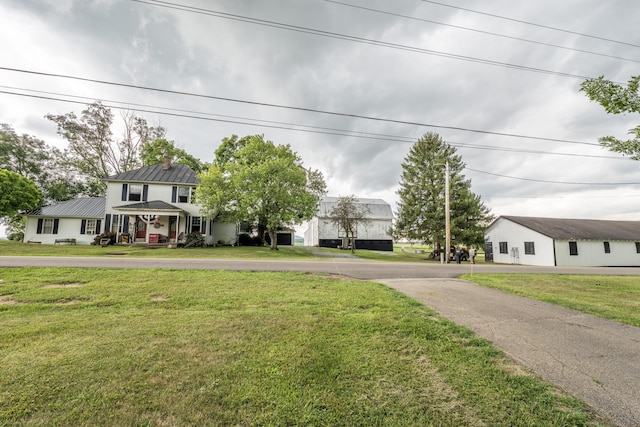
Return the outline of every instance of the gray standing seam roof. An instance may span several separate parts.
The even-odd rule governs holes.
[[[57,217],[93,218],[101,218],[105,216],[106,197],[98,197],[88,198],[82,198],[74,199],[58,203],[54,205],[46,206],[36,210],[25,213],[25,215],[30,216]]]
[[[199,180],[196,173],[189,166],[181,164],[172,164],[169,169],[163,169],[163,163],[145,167],[111,176],[104,179],[106,181],[140,182],[187,184],[198,184]]]
[[[569,240],[633,240],[640,241],[640,221],[621,221],[599,220],[577,219],[566,219],[531,217],[507,216],[499,217],[506,219],[554,239]]]

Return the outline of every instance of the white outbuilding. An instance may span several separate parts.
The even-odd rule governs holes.
[[[549,218],[513,216],[500,216],[488,228],[485,234],[485,260],[502,263],[548,266],[640,266],[640,221],[621,221]]]
[[[358,224],[354,246],[358,249],[363,249],[389,251],[393,251],[393,239],[389,233],[392,226],[393,214],[391,207],[388,203],[381,199],[356,198],[355,203],[361,207],[367,214],[368,224]],[[320,200],[317,215],[308,222],[308,228],[304,234],[304,246],[311,246],[335,248],[344,245],[344,233],[331,221],[331,213],[338,203],[339,197],[325,197]]]

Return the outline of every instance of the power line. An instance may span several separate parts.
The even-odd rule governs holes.
[[[544,180],[528,178],[517,177],[493,173],[465,167],[466,170],[472,171],[478,173],[504,178],[526,181],[545,183],[554,184],[577,185],[605,186],[612,186],[635,185],[639,185],[640,182],[613,183],[592,182],[588,183],[584,182],[568,182],[562,181]]]
[[[131,1],[143,4],[188,12],[248,23],[293,31],[349,41],[402,50],[476,63],[539,73],[543,74],[574,78],[584,80],[591,78],[591,77],[508,63],[461,55],[387,42],[314,29],[307,27],[298,26],[233,14],[158,0],[131,0]]]
[[[466,11],[472,13],[479,14],[505,20],[552,30],[585,37],[609,42],[634,47],[640,48],[640,45],[630,43],[588,34],[559,28],[550,26],[517,19],[498,15],[480,11],[446,4],[429,0],[420,0],[426,3],[434,4],[445,7]]]
[[[464,26],[443,23],[436,21],[415,17],[377,9],[345,3],[334,0],[324,0],[326,2],[349,7],[397,17],[448,27],[498,37],[555,48],[604,57],[626,61],[640,63],[640,60],[633,59],[580,49],[559,45],[533,40],[512,36],[481,30]]]
[[[0,88],[36,93],[41,95],[31,95],[26,93],[12,92],[0,90],[4,94],[86,105],[87,101],[94,101],[98,100],[108,107],[117,109],[158,114],[200,120],[213,121],[251,126],[256,126],[301,132],[384,141],[412,144],[420,137],[411,137],[359,131],[301,124],[225,115],[203,112],[119,101],[102,98],[89,97],[0,85]],[[617,156],[592,155],[576,153],[563,153],[507,147],[500,147],[476,144],[451,142],[446,142],[453,147],[493,151],[513,152],[526,154],[557,155],[573,157],[599,158],[617,160],[628,160],[628,158]],[[75,101],[67,99],[42,95],[52,95],[85,100],[83,101]],[[121,106],[112,104],[121,104]]]
[[[178,95],[209,99],[267,107],[300,111],[367,120],[381,122],[432,128],[436,128],[500,136],[516,138],[585,145],[590,146],[600,146],[599,144],[580,141],[575,141],[562,139],[496,132],[483,130],[451,126],[439,125],[385,118],[348,113],[344,113],[332,111],[270,103],[244,100],[233,98],[223,97],[166,89],[100,80],[68,75],[49,73],[6,67],[0,67],[0,70],[43,76],[68,79],[106,85],[138,89]]]

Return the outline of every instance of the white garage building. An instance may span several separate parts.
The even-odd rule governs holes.
[[[500,216],[488,228],[485,234],[485,259],[499,263],[551,266],[640,266],[640,221],[619,221],[506,216]]]
[[[362,206],[368,213],[369,224],[358,225],[355,245],[356,249],[363,249],[393,251],[393,240],[389,232],[392,226],[393,213],[389,204],[381,199],[374,199],[356,198],[355,203]],[[338,201],[339,197],[325,197],[320,200],[317,216],[309,221],[308,228],[304,234],[304,246],[314,246],[335,248],[343,245],[343,234],[331,220],[331,213]]]

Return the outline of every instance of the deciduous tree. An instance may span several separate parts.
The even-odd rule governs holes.
[[[337,226],[344,234],[351,247],[351,252],[355,254],[355,239],[358,226],[366,226],[372,222],[368,217],[371,212],[366,205],[358,204],[354,195],[348,196],[340,196],[336,204],[330,212],[330,218],[333,224]]]
[[[164,156],[168,156],[172,158],[174,163],[187,165],[197,173],[200,173],[204,171],[205,167],[201,161],[184,150],[176,146],[173,141],[169,141],[163,138],[160,138],[146,144],[142,147],[140,158],[141,157],[142,166],[149,166],[163,162]]]
[[[262,226],[271,239],[271,249],[277,250],[277,231],[309,219],[315,215],[320,197],[325,191],[324,180],[321,173],[305,169],[299,156],[287,145],[276,145],[270,141],[265,141],[261,134],[242,138],[235,136],[225,139],[216,153],[216,158],[210,168],[200,176],[201,181],[196,191],[196,199],[208,216],[236,222],[248,222],[258,229]]]
[[[111,175],[131,170],[141,166],[140,151],[146,144],[165,136],[165,129],[159,126],[155,127],[149,126],[146,120],[128,112],[122,114],[123,135],[120,139],[114,138],[112,128],[114,121],[114,116],[110,109],[99,102],[95,102],[84,109],[79,117],[73,112],[62,115],[47,114],[45,117],[57,124],[57,133],[69,142],[68,151],[70,158],[70,165],[83,176],[95,183],[101,183],[102,179]]]
[[[640,83],[640,76],[631,77],[626,87],[606,79],[602,76],[594,79],[588,79],[581,84],[581,90],[588,96],[591,101],[597,102],[604,107],[605,111],[610,114],[633,113],[640,113],[640,95],[639,91]],[[637,126],[627,132],[634,137],[624,141],[611,136],[606,136],[599,139],[601,145],[613,151],[629,156],[635,160],[640,160],[640,126]]]
[[[0,218],[11,217],[16,215],[21,211],[27,211],[32,210],[40,206],[42,195],[34,182],[17,173],[2,168],[0,171],[0,207]]]
[[[454,148],[448,144],[436,133],[427,133],[414,144],[402,164],[403,171],[401,176],[400,187],[397,193],[400,197],[394,230],[394,237],[421,241],[434,245],[438,250],[445,239],[445,163],[449,162],[450,178],[450,207],[451,233],[456,245],[481,245],[484,241],[484,230],[492,218],[488,209],[482,202],[480,197],[471,191],[471,182],[462,174],[464,164]]]

